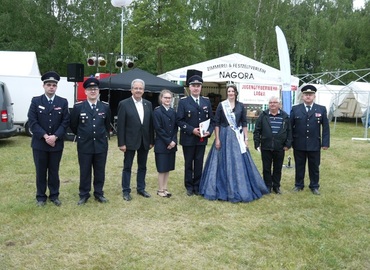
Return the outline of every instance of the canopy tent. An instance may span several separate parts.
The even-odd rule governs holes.
[[[316,97],[315,102],[326,107],[330,118],[334,117],[355,118],[361,118],[367,109],[369,105],[370,99],[370,83],[360,82],[352,82],[347,85],[335,85],[317,84],[313,84],[317,89]],[[295,103],[297,104],[301,102],[301,94],[299,90],[299,94],[296,97]],[[301,88],[307,84],[303,84],[300,88]]]
[[[22,76],[41,76],[38,65],[36,54],[35,52],[11,51],[0,51],[0,57],[1,61],[0,70],[0,75],[9,76],[15,76],[13,75]]]
[[[187,70],[197,70],[202,72],[202,77],[204,81],[204,86],[208,83],[217,83],[223,86],[230,81],[238,85],[239,93],[239,98],[243,103],[262,104],[266,104],[272,92],[275,96],[276,88],[278,93],[281,88],[282,83],[280,70],[274,68],[237,53],[229,55],[188,66],[167,72],[158,76],[159,77],[168,80],[182,82],[186,81]],[[291,79],[291,89],[295,90],[298,88],[299,78],[292,76]],[[226,98],[225,94],[222,98]]]
[[[100,89],[104,90],[105,89],[127,91],[131,91],[131,82],[135,79],[142,79],[145,83],[145,92],[158,93],[163,89],[167,89],[171,91],[176,94],[184,94],[184,87],[180,85],[176,84],[164,79],[156,77],[156,76],[149,73],[138,68],[137,68],[115,75],[111,76],[100,80]]]

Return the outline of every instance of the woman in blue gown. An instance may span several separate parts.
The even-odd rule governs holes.
[[[211,200],[221,200],[233,202],[249,202],[260,198],[269,192],[256,166],[251,157],[248,147],[248,133],[246,111],[242,103],[237,101],[237,87],[230,84],[227,88],[227,99],[219,104],[216,111],[215,122],[215,139],[207,158],[201,180],[200,187],[200,194],[205,198]]]

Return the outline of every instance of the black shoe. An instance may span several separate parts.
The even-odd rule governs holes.
[[[320,193],[318,189],[312,189],[311,192],[315,195],[320,195]]]
[[[96,198],[95,196],[95,200],[101,203],[106,203],[109,201],[103,196],[97,196]]]
[[[282,194],[282,193],[279,187],[275,188],[272,189],[275,194]]]
[[[146,198],[148,198],[152,196],[147,192],[144,190],[142,191],[137,191],[137,195],[138,194]]]
[[[89,197],[85,197],[81,198],[78,202],[77,205],[83,205],[87,202],[88,198]]]
[[[61,206],[62,203],[61,202],[57,197],[56,199],[52,199],[51,202],[55,204],[53,205],[60,206]]]
[[[132,199],[131,195],[129,194],[131,193],[123,193],[123,199],[126,201],[131,201]]]
[[[44,201],[37,201],[36,205],[39,207],[44,207],[46,204],[46,202]]]
[[[303,190],[303,188],[295,187],[293,189],[294,192],[298,192]]]
[[[199,195],[199,191],[193,191],[193,194],[197,196]]]
[[[188,195],[186,196],[193,196],[194,194],[192,190],[187,190],[186,194]]]

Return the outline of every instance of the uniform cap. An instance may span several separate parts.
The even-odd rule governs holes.
[[[93,77],[90,77],[92,78],[88,78],[83,84],[83,86],[86,90],[86,88],[99,86],[99,80]]]
[[[58,82],[60,79],[60,75],[57,73],[53,71],[49,71],[42,75],[41,79],[44,83],[49,82],[49,81],[58,83]]]
[[[317,88],[315,86],[311,85],[305,85],[305,86],[301,88],[301,92],[304,93],[315,93],[317,92]]]
[[[199,75],[193,75],[193,76],[189,78],[188,83],[189,85],[194,84],[202,84],[203,82],[202,76],[201,78]]]

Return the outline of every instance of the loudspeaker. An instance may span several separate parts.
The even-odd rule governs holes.
[[[193,76],[194,75],[200,75],[198,76],[202,77],[202,71],[196,70],[187,70],[186,82],[186,86],[189,86],[188,83],[189,78]]]
[[[84,80],[84,65],[80,63],[71,63],[67,64],[67,81],[72,82],[83,82]]]

